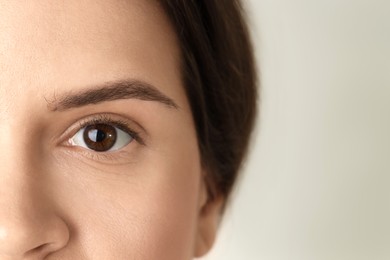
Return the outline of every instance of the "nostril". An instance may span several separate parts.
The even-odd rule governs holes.
[[[40,245],[26,252],[25,255],[27,257],[41,256],[45,254],[46,253],[48,253],[48,249],[50,248],[50,243],[47,243]]]

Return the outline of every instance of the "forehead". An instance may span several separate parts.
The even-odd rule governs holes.
[[[137,78],[166,87],[167,93],[175,91],[168,86],[176,85],[170,81],[178,78],[178,48],[175,35],[166,16],[157,1],[135,0],[78,0],[56,1],[43,0],[31,1],[0,1],[0,98],[5,97],[21,96],[17,93],[28,93],[36,95],[49,95],[63,89],[76,88],[101,82],[110,81],[126,77]]]

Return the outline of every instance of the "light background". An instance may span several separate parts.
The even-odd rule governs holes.
[[[390,260],[390,47],[390,0],[247,0],[247,4],[261,75],[261,86],[260,123],[257,129],[257,138],[253,141],[252,152],[243,173],[242,181],[235,194],[235,199],[223,222],[217,243],[210,254],[203,260],[358,260],[362,259],[377,260]]]

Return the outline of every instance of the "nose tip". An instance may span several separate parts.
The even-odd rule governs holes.
[[[30,260],[42,259],[48,255],[62,248],[68,243],[69,237],[69,229],[65,222],[59,217],[55,215],[47,216],[37,219],[30,217],[16,219],[0,222],[0,259],[19,259]]]
[[[41,179],[39,183],[32,178],[14,172],[14,175],[3,174],[8,177],[1,178],[0,185],[0,259],[9,260],[37,260],[45,258],[46,256],[59,250],[67,245],[70,235],[67,223],[62,217],[61,213],[57,209],[53,196],[47,188],[46,182]]]

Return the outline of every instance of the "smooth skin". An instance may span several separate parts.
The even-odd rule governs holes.
[[[184,260],[204,255],[212,245],[218,224],[222,199],[209,202],[203,176],[208,173],[202,168],[194,123],[181,78],[179,42],[170,23],[158,1],[130,0],[5,1],[0,0],[0,148],[0,256],[1,260],[35,259],[93,259]],[[78,134],[83,133],[82,124],[103,119],[123,123],[132,130],[132,135],[122,131],[115,150],[98,152],[86,146]],[[103,95],[101,100],[92,104],[66,102],[67,97],[77,98],[88,92],[109,86],[113,82],[142,82],[177,105],[171,106],[160,99],[136,94],[108,99]]]

